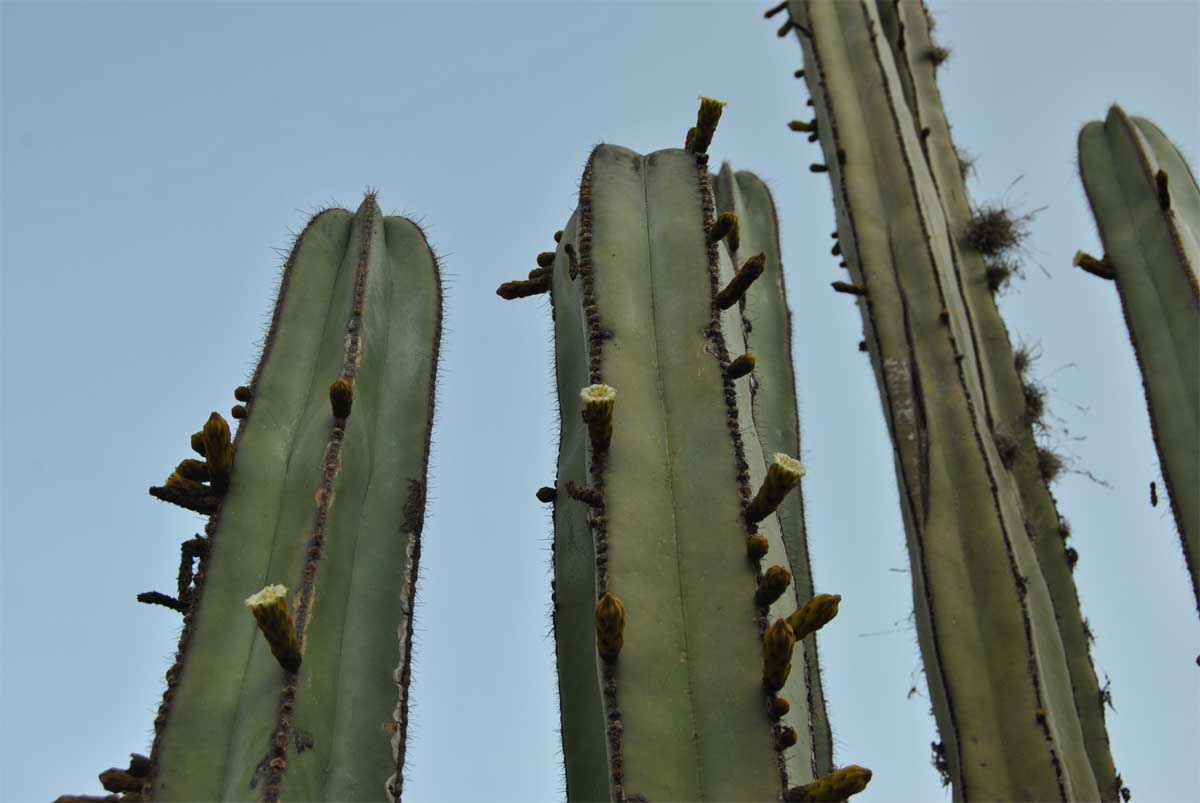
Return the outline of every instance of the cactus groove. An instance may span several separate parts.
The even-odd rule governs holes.
[[[156,800],[371,800],[399,798],[406,737],[413,595],[419,557],[441,320],[441,290],[437,262],[418,226],[403,218],[382,216],[371,192],[356,212],[329,208],[309,220],[286,264],[269,334],[251,384],[237,390],[247,409],[238,430],[228,490],[210,519],[175,665],[169,671],[143,792]],[[280,667],[243,601],[272,582],[287,585],[302,659],[295,673]]]
[[[1200,255],[1200,193],[1193,173],[1177,149],[1153,123],[1140,117],[1130,117],[1114,104],[1104,121],[1089,122],[1080,132],[1078,143],[1080,173],[1106,253],[1101,260],[1078,254],[1076,264],[1094,274],[1114,280],[1141,373],[1156,449],[1200,613],[1200,452],[1200,294],[1196,273]]]
[[[929,21],[920,2],[885,0],[793,0],[786,4],[804,54],[805,73],[838,219],[837,255],[842,255],[854,284],[840,283],[859,306],[894,448],[912,570],[919,640],[955,799],[1114,799],[1118,792],[1095,682],[1056,511],[1043,479],[1010,344],[988,289],[984,252],[967,241],[968,210],[959,159],[949,138],[933,73],[946,54],[929,41]],[[1006,466],[995,441],[997,432],[1016,433],[1017,452]]]

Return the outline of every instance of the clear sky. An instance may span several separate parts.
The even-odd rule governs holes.
[[[807,171],[817,151],[784,123],[805,113],[798,44],[776,38],[760,3],[3,3],[1,7],[2,494],[0,498],[0,797],[9,802],[49,800],[64,792],[100,794],[96,773],[146,750],[178,629],[178,614],[134,602],[138,591],[172,589],[181,541],[202,529],[202,519],[146,495],[188,452],[188,436],[250,375],[272,299],[280,258],[313,209],[333,200],[353,210],[370,184],[384,209],[420,220],[443,260],[448,305],[418,603],[408,800],[554,801],[562,796],[549,599],[549,519],[532,492],[553,479],[555,432],[549,310],[543,298],[503,303],[493,293],[500,281],[522,277],[569,217],[588,150],[602,140],[645,152],[681,145],[702,93],[729,101],[710,154],[765,177],[775,192],[794,328],[809,533],[817,590],[843,595],[840,617],[819,636],[837,759],[876,771],[863,801],[949,800],[929,759],[935,734],[913,628],[911,590],[891,452],[854,302],[829,290],[838,273],[828,245],[833,216],[828,178]],[[957,144],[978,157],[973,198],[1034,210],[1023,280],[1001,302],[1013,339],[1035,345],[1037,375],[1050,389],[1051,443],[1072,468],[1053,488],[1081,556],[1075,575],[1101,681],[1111,680],[1110,734],[1115,761],[1138,801],[1184,800],[1200,788],[1194,757],[1200,754],[1200,628],[1169,506],[1150,507],[1148,485],[1160,478],[1140,382],[1114,288],[1069,266],[1074,250],[1102,251],[1074,166],[1076,132],[1114,103],[1157,122],[1195,165],[1200,143],[1200,7],[1195,3],[931,2],[940,41],[954,49],[940,83]]]

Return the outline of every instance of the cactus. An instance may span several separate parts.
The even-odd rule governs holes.
[[[789,617],[812,593],[799,489],[798,432],[790,353],[790,332],[770,198],[762,184],[747,173],[722,186],[727,216],[718,218],[705,154],[721,105],[706,99],[684,149],[642,154],[605,144],[592,151],[582,180],[579,206],[563,231],[544,284],[552,299],[561,419],[558,473],[554,501],[554,616],[567,790],[569,800],[777,800],[791,785],[808,783],[832,769],[831,743],[819,681],[814,637],[796,652],[796,671],[786,672],[796,638],[781,620],[785,644],[764,640],[769,622]],[[754,358],[732,371],[733,357],[752,351]],[[778,665],[764,667],[763,650],[771,651]]]
[[[382,216],[371,192],[356,212],[330,208],[314,216],[297,239],[285,267],[269,333],[252,382],[234,394],[247,407],[234,441],[217,413],[191,443],[207,462],[186,461],[156,496],[211,513],[205,536],[186,543],[178,599],[154,592],[142,596],[184,612],[184,628],[157,719],[152,753],[127,771],[112,770],[108,790],[156,800],[399,800],[406,735],[413,596],[419,557],[441,319],[441,285],[436,261],[420,229],[408,219]]]
[[[1200,257],[1200,196],[1195,177],[1177,149],[1153,123],[1140,117],[1129,117],[1115,104],[1104,121],[1091,121],[1081,130],[1078,141],[1080,173],[1106,253],[1101,260],[1079,252],[1074,263],[1097,276],[1114,280],[1141,372],[1156,448],[1197,604],[1200,613],[1200,451],[1200,294],[1195,270]]]
[[[866,350],[870,352],[894,449],[911,564],[919,641],[955,799],[1114,799],[1122,789],[1110,755],[1099,692],[1071,573],[1072,555],[1058,534],[1065,531],[1046,484],[1056,464],[1033,440],[1040,398],[1023,380],[992,294],[1011,272],[1003,254],[1020,236],[1020,223],[1002,210],[972,210],[966,199],[963,165],[950,139],[935,80],[935,70],[950,53],[930,40],[930,21],[920,0],[791,0],[781,35],[793,34],[802,47],[815,120],[790,126],[819,140],[826,158],[810,168],[829,175],[839,227],[832,255],[842,257],[854,283],[834,282],[834,289],[852,294],[863,316]]]

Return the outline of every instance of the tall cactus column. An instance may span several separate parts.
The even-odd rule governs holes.
[[[1200,612],[1200,294],[1196,273],[1200,258],[1200,191],[1193,173],[1177,149],[1154,124],[1144,118],[1128,116],[1115,104],[1104,121],[1089,122],[1080,133],[1078,143],[1081,176],[1106,252],[1100,261],[1080,252],[1075,263],[1101,277],[1114,280],[1142,375],[1155,443],[1197,603]]]
[[[371,193],[355,213],[333,208],[316,215],[300,235],[287,262],[267,342],[250,386],[238,390],[243,407],[228,487],[210,521],[196,590],[186,607],[184,632],[158,718],[146,791],[156,800],[399,800],[406,731],[413,595],[419,556],[441,319],[441,288],[436,261],[419,228],[407,219],[382,216]]]
[[[881,9],[892,15],[889,27],[900,28],[898,14],[923,13],[919,7],[853,0],[786,3],[789,18],[780,32],[793,33],[801,44],[816,120],[796,125],[819,137],[826,158],[810,169],[829,173],[839,228],[834,253],[843,257],[853,282],[835,282],[859,304],[893,444],[911,562],[918,633],[935,714],[956,799],[1096,799],[1101,796],[1081,722],[1069,657],[1056,619],[1055,600],[1041,562],[1019,482],[999,452],[996,429],[1024,407],[1000,406],[1000,397],[1013,395],[1012,383],[995,380],[1012,365],[1011,349],[994,349],[1002,330],[981,328],[977,288],[985,278],[968,269],[944,188],[943,155],[933,158],[935,119],[928,114],[937,94],[898,62]],[[932,49],[915,54],[935,62]]]
[[[796,636],[807,639],[836,613],[838,598],[823,594],[797,616],[797,596],[787,592],[793,574],[810,583],[801,521],[786,548],[775,509],[804,471],[787,454],[765,455],[750,412],[749,382],[760,363],[746,350],[743,295],[763,270],[764,254],[744,258],[728,248],[740,229],[729,215],[718,226],[704,155],[720,107],[707,100],[685,150],[663,150],[645,156],[613,145],[594,149],[581,182],[580,205],[538,271],[497,291],[508,298],[549,291],[553,300],[557,378],[562,419],[557,486],[538,493],[555,504],[555,624],[567,789],[569,800],[734,800],[817,799],[860,791],[871,773],[848,766],[819,788],[808,786],[831,761],[814,651],[807,648],[790,672]],[[775,283],[775,302],[787,319],[780,285]],[[789,427],[795,424],[794,405],[786,414]]]

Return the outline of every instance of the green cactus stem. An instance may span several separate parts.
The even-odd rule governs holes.
[[[1143,118],[1129,116],[1114,104],[1103,121],[1089,122],[1078,137],[1080,175],[1106,251],[1101,261],[1078,253],[1075,264],[1095,275],[1114,280],[1142,378],[1156,449],[1197,605],[1200,613],[1200,445],[1200,291],[1196,273],[1200,258],[1200,194],[1194,174],[1178,150],[1153,123]]]
[[[705,100],[688,150],[663,150],[645,156],[606,144],[593,150],[581,183],[579,207],[565,228],[550,275],[561,433],[554,517],[555,632],[568,800],[776,800],[789,785],[814,778],[814,722],[824,723],[823,699],[813,693],[819,668],[803,653],[804,669],[781,679],[780,690],[793,704],[780,723],[772,721],[762,675],[762,635],[769,621],[786,616],[797,604],[790,596],[756,605],[760,574],[761,541],[793,576],[810,578],[803,542],[784,545],[779,517],[767,514],[756,528],[744,513],[753,490],[768,472],[750,396],[757,376],[791,375],[790,354],[772,338],[766,351],[788,363],[767,367],[765,354],[755,346],[756,371],[736,383],[729,373],[731,355],[748,353],[749,309],[765,305],[764,332],[786,329],[787,311],[777,271],[756,302],[756,278],[764,274],[766,255],[744,261],[712,232],[717,215],[707,164],[706,118],[721,107]],[[581,412],[580,389],[600,382],[619,389],[621,401],[607,450],[596,451]],[[597,648],[596,604],[609,593],[618,595],[629,615],[618,660],[611,663]],[[795,432],[794,398],[778,389],[769,407],[772,432]],[[741,252],[759,231],[774,231],[773,209],[755,202],[756,213],[768,208],[773,220],[758,225],[736,209]],[[797,744],[785,751],[779,737],[789,727],[797,734]]]
[[[286,265],[267,340],[253,379],[239,396],[254,399],[231,444],[227,425],[214,414],[192,445],[206,460],[214,488],[206,538],[190,547],[179,582],[185,625],[159,713],[143,794],[154,800],[399,800],[407,734],[413,598],[419,555],[441,315],[441,292],[437,264],[420,228],[406,219],[382,216],[371,192],[356,212],[330,208],[313,217],[297,240]],[[272,595],[266,639],[243,607],[248,595],[279,580],[295,589],[287,613],[296,635],[280,637],[282,596]],[[326,392],[332,377],[354,385],[354,417],[334,416]],[[228,490],[214,494],[223,476]]]
[[[967,236],[972,215],[936,86],[927,13],[918,0],[790,0],[788,13],[807,33],[799,36],[822,149],[838,218],[838,242],[853,281],[848,287],[860,309],[887,422],[893,440],[913,578],[919,642],[956,799],[1098,799],[1113,799],[1117,787],[1077,598],[1058,527],[1058,517],[1041,469],[1013,353],[989,287],[983,249],[991,245]],[[992,434],[1011,432],[1019,444],[1010,467],[1001,460]],[[1045,707],[1046,721],[1040,724],[1022,712]]]

